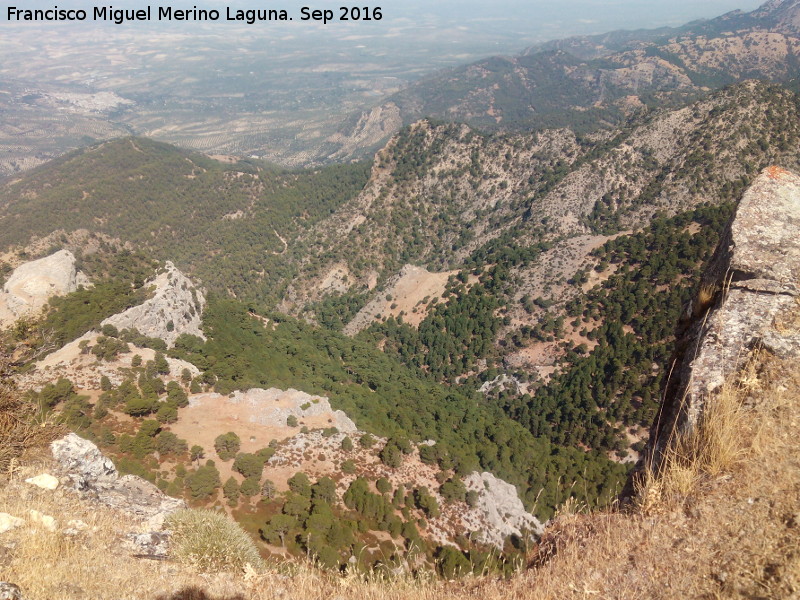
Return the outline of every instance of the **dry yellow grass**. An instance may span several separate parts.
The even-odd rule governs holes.
[[[672,498],[679,502],[690,495],[704,478],[714,477],[729,469],[738,461],[743,459],[752,448],[755,437],[754,432],[744,435],[752,422],[757,422],[756,407],[743,401],[751,385],[759,385],[755,370],[758,360],[749,365],[737,382],[731,382],[712,398],[707,399],[700,423],[689,433],[671,440],[664,452],[663,465],[657,472],[646,470],[638,494],[638,501],[641,509],[647,512],[649,506],[664,507]]]
[[[53,439],[63,432],[53,421],[36,414],[34,407],[24,401],[14,389],[10,374],[10,357],[0,350],[0,477],[12,475],[17,467],[19,459],[27,449],[38,446]]]
[[[24,484],[20,479],[48,468],[47,460],[28,460],[17,475],[0,487],[0,511],[26,518],[32,508],[64,520],[81,518],[92,530],[75,538],[29,526],[0,535],[0,579],[18,583],[29,600],[75,599],[200,600],[350,599],[383,600],[549,599],[800,598],[800,394],[800,373],[793,364],[769,360],[753,366],[737,386],[727,390],[696,436],[680,442],[663,480],[650,480],[650,502],[629,511],[580,514],[566,509],[548,529],[529,569],[507,581],[483,576],[449,583],[428,578],[337,575],[323,573],[303,564],[260,572],[201,574],[175,563],[133,559],[120,545],[119,533],[135,529],[135,524],[107,510],[98,510],[66,490],[47,492]]]
[[[796,444],[800,431],[800,374],[794,364],[768,360],[752,365],[738,383],[710,401],[703,424],[693,435],[675,442],[662,473],[646,481],[639,506],[630,512],[573,516],[552,525],[543,540],[544,563],[524,577],[536,591],[522,598],[791,598],[800,596],[800,449]]]

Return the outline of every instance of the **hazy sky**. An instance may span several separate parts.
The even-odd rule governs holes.
[[[0,51],[3,50],[3,34],[10,40],[20,34],[35,47],[41,38],[50,41],[64,30],[81,31],[80,27],[91,27],[98,36],[113,31],[112,37],[163,31],[208,35],[215,37],[230,35],[232,25],[225,21],[225,7],[285,9],[295,18],[291,23],[236,23],[240,29],[233,35],[270,40],[291,39],[323,54],[330,49],[327,39],[350,39],[366,48],[376,47],[375,40],[381,40],[381,52],[403,53],[410,47],[421,66],[420,53],[429,55],[429,66],[456,64],[492,54],[514,54],[531,45],[574,35],[601,33],[613,30],[678,26],[695,19],[712,18],[735,9],[749,11],[762,4],[757,0],[673,0],[669,2],[652,0],[267,0],[6,0],[0,12]],[[188,22],[129,22],[121,25],[91,22],[91,8],[111,5],[116,8],[141,8],[148,6],[170,6],[176,9],[190,9],[194,6],[219,9],[223,17],[217,22],[199,24]],[[60,8],[89,8],[90,20],[82,24],[5,22],[9,5],[24,8],[53,8],[56,4]],[[334,22],[326,24],[300,21],[300,8],[305,6],[318,9],[335,9],[337,16],[339,6],[381,6],[383,17],[380,21]]]
[[[531,37],[537,41],[560,38],[569,35],[604,32],[616,29],[652,28],[662,26],[678,26],[695,19],[715,17],[732,10],[750,11],[764,3],[758,0],[707,0],[700,2],[693,0],[674,0],[667,2],[656,0],[561,0],[556,2],[543,0],[437,0],[433,1],[417,0],[403,1],[391,0],[383,3],[386,13],[407,16],[432,14],[444,23],[469,26],[477,22],[491,22],[521,32],[530,32]]]
[[[757,0],[707,0],[700,2],[693,0],[674,0],[667,2],[656,0],[562,0],[557,2],[540,0],[450,0],[422,1],[418,0],[404,1],[391,0],[383,3],[388,11],[409,12],[432,12],[446,19],[455,21],[479,18],[502,18],[514,22],[551,24],[558,23],[577,23],[582,26],[623,27],[627,28],[652,27],[666,24],[679,25],[693,19],[713,17],[734,9],[751,10],[763,3]]]

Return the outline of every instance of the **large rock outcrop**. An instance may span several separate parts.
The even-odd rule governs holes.
[[[464,479],[466,490],[477,492],[477,499],[473,511],[467,511],[463,515],[465,529],[478,531],[477,539],[483,543],[502,548],[505,539],[509,536],[523,537],[527,534],[542,535],[543,525],[531,513],[527,512],[517,493],[515,486],[500,479],[488,472],[473,472]],[[474,513],[478,514],[483,521],[480,525],[469,522]]]
[[[178,336],[184,333],[195,335],[205,339],[201,329],[201,319],[205,301],[204,293],[168,260],[164,270],[146,284],[155,287],[154,295],[143,303],[104,320],[101,325],[111,324],[119,329],[134,328],[144,335],[163,339],[171,348]]]
[[[307,393],[293,389],[283,390],[276,388],[265,389],[254,388],[244,391],[236,391],[229,395],[229,403],[234,404],[244,403],[253,409],[253,414],[249,421],[264,425],[279,424],[284,425],[288,417],[293,416],[298,419],[306,419],[312,417],[326,416],[332,419],[331,425],[337,428],[341,433],[353,433],[358,430],[355,424],[342,410],[333,410],[327,397],[321,396],[313,396]]]
[[[684,434],[696,427],[702,417],[704,405],[747,361],[754,350],[762,348],[782,358],[800,358],[800,196],[800,177],[778,167],[771,167],[764,170],[745,193],[703,276],[699,294],[688,309],[680,329],[673,372],[666,388],[664,402],[651,431],[651,459],[657,469],[666,443],[677,434]]]
[[[185,501],[167,496],[151,483],[139,477],[132,475],[120,476],[112,461],[103,455],[95,444],[72,433],[50,444],[53,455],[76,491],[104,505],[121,511],[145,523],[147,529],[157,531],[162,528],[165,517],[172,512],[185,507]]]
[[[78,286],[89,284],[88,278],[76,269],[76,258],[69,250],[61,250],[49,256],[22,264],[15,269],[6,281],[0,293],[0,326],[8,326],[21,317],[37,313],[45,306],[51,297],[66,294],[77,290]]]

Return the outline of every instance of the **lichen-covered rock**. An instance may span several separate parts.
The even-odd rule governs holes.
[[[89,525],[83,521],[79,519],[73,519],[67,522],[67,527],[63,529],[61,533],[67,536],[71,536],[72,537],[77,536],[86,531],[89,530]]]
[[[702,278],[700,293],[687,310],[676,347],[676,369],[667,386],[664,403],[652,429],[650,458],[657,468],[667,441],[676,433],[685,433],[693,429],[700,420],[706,400],[746,363],[753,349],[764,348],[783,358],[800,358],[800,186],[800,177],[777,166],[764,169],[745,194]]]
[[[81,273],[76,270],[76,260],[73,254],[67,250],[61,250],[49,256],[22,264],[16,268],[6,281],[0,293],[0,325],[9,325],[19,318],[40,311],[51,297],[65,294],[75,291],[79,285],[88,284],[88,279]]]
[[[473,472],[464,479],[466,490],[477,492],[477,501],[474,508],[486,524],[478,529],[469,523],[465,523],[465,530],[477,529],[480,542],[501,547],[506,537],[513,535],[523,537],[525,533],[539,535],[543,530],[542,524],[531,514],[527,512],[517,493],[515,486],[500,479],[488,472]]]
[[[54,457],[65,470],[75,489],[105,505],[120,510],[137,519],[145,522],[148,529],[158,530],[162,527],[165,517],[172,512],[186,506],[182,500],[167,496],[151,483],[135,475],[127,475],[120,477],[111,460],[104,456],[94,444],[72,433],[52,443],[51,447]]]
[[[111,460],[101,453],[95,444],[78,436],[73,432],[60,439],[52,442],[51,447],[52,454],[56,460],[64,469],[76,489],[84,490],[102,483],[110,483],[116,480],[118,476],[116,468]]]
[[[52,532],[56,531],[58,527],[58,523],[56,519],[50,515],[48,515],[34,509],[30,509],[29,513],[31,522],[47,530]]]
[[[171,513],[186,506],[183,500],[167,496],[153,484],[137,476],[131,475],[121,476],[113,485],[108,485],[97,489],[97,500],[106,505],[117,509],[145,522],[147,529],[158,530],[163,526],[164,519]]]
[[[17,585],[11,583],[5,582],[0,581],[0,600],[25,600],[20,589]]]
[[[171,347],[179,336],[184,333],[198,336],[205,339],[201,329],[201,318],[205,303],[204,293],[169,261],[165,264],[165,270],[146,284],[155,288],[154,295],[143,303],[104,320],[101,325],[111,324],[119,329],[135,328],[143,335],[162,339]]]
[[[170,536],[168,532],[160,532],[156,531],[137,534],[129,534],[125,540],[127,545],[134,555],[139,557],[155,559],[164,559],[168,556]]]

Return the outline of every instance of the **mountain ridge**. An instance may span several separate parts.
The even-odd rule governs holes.
[[[204,284],[218,299],[237,298],[255,313],[280,322],[276,309],[309,322],[296,334],[303,339],[317,324],[337,335],[370,302],[375,309],[363,324],[346,329],[369,352],[384,352],[422,378],[482,393],[487,406],[525,424],[531,434],[561,446],[579,443],[615,461],[635,461],[656,402],[660,370],[673,338],[667,322],[694,282],[731,206],[760,168],[774,162],[796,170],[800,124],[798,96],[774,84],[746,82],[719,91],[689,106],[639,115],[617,130],[582,136],[564,128],[533,133],[481,134],[464,125],[422,121],[402,131],[368,164],[284,174],[248,164],[224,165],[140,139],[112,142],[0,189],[0,244],[51,235],[49,214],[68,227],[90,228],[174,262]],[[230,360],[230,351],[213,344],[221,364],[203,363],[226,391],[250,378],[257,388],[267,383],[243,361]],[[429,294],[412,300],[390,282],[414,271],[413,277],[432,285]],[[98,252],[84,250],[87,239],[66,231],[51,238],[53,247],[68,247],[89,262]],[[583,382],[596,369],[617,373],[610,384],[592,392]],[[238,351],[255,352],[249,341]]]
[[[622,31],[557,40],[530,47],[513,56],[496,56],[428,76],[391,96],[371,112],[373,119],[391,106],[394,120],[398,110],[403,124],[409,124],[421,118],[433,118],[460,121],[486,131],[563,127],[568,126],[588,131],[621,123],[629,115],[645,107],[674,106],[703,96],[711,90],[749,78],[762,78],[777,82],[786,82],[797,78],[800,52],[800,10],[793,0],[769,1],[751,12],[733,11],[716,18],[658,30]],[[370,111],[365,111],[336,140],[362,136],[360,124],[369,121]]]

